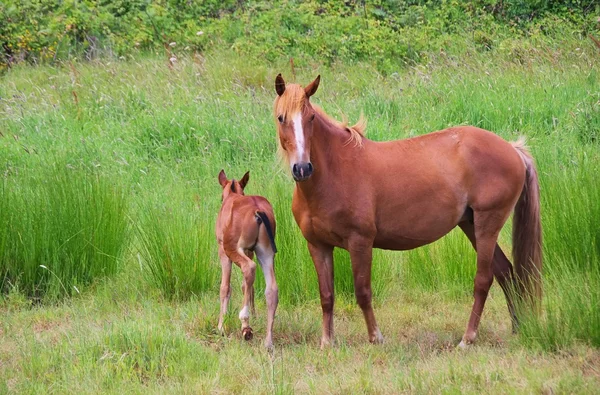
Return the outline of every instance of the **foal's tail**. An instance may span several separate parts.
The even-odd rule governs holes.
[[[264,223],[265,228],[270,241],[274,253],[278,252],[277,251],[277,250],[274,238],[274,234],[272,226],[268,217],[265,212],[256,210],[255,217],[259,226],[260,226],[261,223]]]
[[[523,300],[529,302],[535,311],[539,311],[542,293],[541,275],[542,269],[542,229],[540,217],[540,198],[538,177],[533,158],[526,147],[524,139],[520,139],[512,144],[524,161],[526,168],[526,178],[521,195],[514,209],[513,226],[513,258],[515,266],[517,283],[517,289]]]

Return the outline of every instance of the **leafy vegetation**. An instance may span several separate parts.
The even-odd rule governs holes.
[[[380,71],[390,73],[409,64],[426,63],[430,52],[464,53],[472,49],[483,52],[495,49],[579,38],[599,29],[595,19],[600,6],[593,0],[571,0],[566,2],[553,0],[481,0],[466,2],[442,0],[393,1],[387,0],[359,0],[332,2],[322,0],[260,1],[207,1],[193,2],[178,0],[144,1],[87,1],[28,0],[19,2],[7,1],[0,4],[0,60],[5,66],[24,60],[35,63],[73,58],[93,59],[98,57],[131,56],[141,51],[164,53],[169,60],[185,54],[213,50],[230,49],[243,56],[258,57],[270,61],[292,57],[300,64],[366,61],[376,64]],[[474,44],[473,48],[464,45],[464,37],[470,37]]]

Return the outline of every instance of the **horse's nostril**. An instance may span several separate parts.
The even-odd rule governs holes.
[[[297,164],[294,164],[292,170],[293,173],[296,174],[297,174],[298,168]]]
[[[313,169],[313,166],[311,162],[309,162],[308,165],[308,172],[311,173],[312,173]]]

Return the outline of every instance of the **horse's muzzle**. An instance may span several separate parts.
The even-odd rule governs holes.
[[[313,172],[313,167],[312,163],[308,162],[306,163],[298,163],[293,165],[292,168],[292,172],[294,180],[299,182],[307,180],[312,174]]]

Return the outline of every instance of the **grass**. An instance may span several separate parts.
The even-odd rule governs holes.
[[[52,298],[71,295],[94,281],[97,277],[115,275],[121,262],[122,255],[127,245],[127,202],[122,190],[110,185],[105,176],[91,174],[83,169],[76,169],[64,162],[41,163],[36,175],[29,170],[23,168],[18,177],[4,177],[0,197],[2,204],[2,222],[0,228],[0,271],[2,275],[2,290],[7,291],[14,287],[34,299]]]
[[[581,346],[555,353],[525,349],[510,333],[503,297],[497,288],[491,295],[478,345],[465,352],[453,348],[461,335],[471,298],[466,296],[451,299],[431,292],[401,291],[375,306],[387,342],[380,347],[367,344],[362,315],[352,303],[338,303],[336,318],[337,344],[332,350],[319,351],[320,321],[319,304],[315,300],[295,307],[283,306],[278,313],[275,337],[276,347],[273,354],[266,353],[261,344],[266,318],[266,309],[263,300],[257,301],[258,317],[254,320],[255,340],[246,344],[238,334],[237,312],[231,313],[226,321],[227,336],[221,337],[215,331],[215,318],[218,313],[217,296],[170,303],[143,293],[132,292],[124,282],[135,282],[136,271],[132,270],[116,281],[99,286],[96,292],[54,306],[30,308],[17,307],[7,311],[9,302],[4,304],[3,337],[0,353],[5,392],[148,392],[152,393],[179,392],[321,393],[372,392],[386,393],[409,392],[556,392],[585,393],[594,392],[600,379],[598,350]],[[233,306],[241,305],[240,291],[233,293]]]
[[[198,203],[197,208],[190,205],[175,205],[168,207],[145,207],[140,210],[140,220],[136,222],[139,244],[139,262],[149,280],[159,288],[167,298],[188,298],[193,294],[199,294],[211,288],[220,279],[212,261],[203,258],[209,253],[211,257],[217,255],[216,244],[214,240],[214,226],[207,226],[205,218],[213,216],[206,210],[202,210]]]
[[[67,291],[72,290],[73,268],[90,270],[81,294],[61,300],[60,284],[49,287],[48,303],[33,306],[29,297],[39,291],[39,279],[25,280],[18,287],[15,275],[5,275],[0,340],[0,373],[6,391],[159,392],[353,392],[480,392],[590,392],[599,385],[600,235],[598,228],[600,186],[595,177],[600,167],[598,95],[600,88],[597,50],[584,42],[561,48],[550,47],[522,53],[518,61],[490,52],[465,58],[431,54],[431,63],[384,77],[367,64],[297,67],[297,80],[305,84],[320,72],[323,82],[314,100],[339,119],[344,112],[352,122],[363,112],[369,121],[368,136],[376,140],[409,137],[460,123],[485,127],[510,140],[526,134],[540,173],[544,232],[545,278],[544,315],[538,320],[524,321],[520,336],[512,336],[503,295],[494,285],[477,346],[466,352],[455,351],[470,311],[475,258],[469,243],[459,231],[423,249],[402,253],[375,251],[373,271],[376,314],[388,342],[382,347],[367,346],[363,318],[355,304],[348,254],[336,250],[336,309],[337,347],[319,352],[320,314],[316,274],[290,210],[293,182],[275,158],[276,142],[271,112],[274,76],[281,71],[291,81],[287,66],[239,58],[226,51],[201,58],[180,58],[173,69],[153,57],[124,62],[94,62],[10,69],[0,85],[0,164],[2,171],[0,214],[0,251],[18,251],[21,262],[35,269],[42,263],[58,275]],[[235,287],[224,339],[217,335],[219,272],[213,228],[221,198],[217,175],[221,167],[233,178],[251,170],[247,193],[265,195],[274,206],[277,222],[276,272],[280,293],[280,307],[275,327],[275,353],[269,356],[260,347],[266,312],[261,296],[265,282],[257,275],[258,317],[252,318],[258,341],[245,345],[238,335],[239,287]],[[107,248],[88,241],[99,234],[84,232],[103,224]],[[5,232],[14,217],[31,232]],[[510,251],[510,226],[501,233],[500,245]],[[64,255],[56,248],[80,231]],[[33,271],[47,282],[54,281],[50,271]],[[17,234],[28,236],[17,250],[14,239]],[[17,266],[2,260],[3,274]],[[241,275],[236,268],[232,281],[241,285]],[[52,256],[51,263],[38,257],[43,253]],[[46,206],[62,213],[54,217]]]

